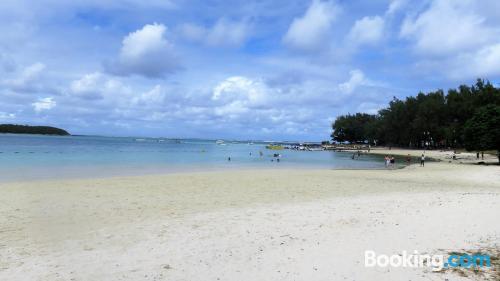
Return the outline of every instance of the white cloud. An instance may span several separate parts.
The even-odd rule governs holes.
[[[191,41],[200,42],[209,46],[233,46],[238,47],[245,43],[250,34],[250,27],[246,21],[242,21],[236,22],[221,18],[213,26],[209,28],[194,24],[183,24],[179,29],[184,38]]]
[[[38,113],[45,110],[50,110],[56,106],[56,101],[52,98],[54,97],[47,97],[45,98],[39,98],[37,102],[32,103],[32,105],[35,111]]]
[[[484,47],[476,52],[462,54],[455,58],[450,59],[446,64],[450,67],[446,67],[448,76],[455,79],[474,78],[488,78],[492,76],[500,75],[500,43]]]
[[[30,87],[30,84],[34,83],[43,73],[46,67],[43,63],[38,62],[24,68],[18,75],[18,77],[6,81],[6,84],[14,88],[23,88]]]
[[[349,33],[348,37],[350,42],[355,45],[367,44],[371,44],[379,42],[383,38],[384,34],[384,19],[378,15],[373,17],[364,17],[361,19],[356,21]]]
[[[0,77],[0,89],[19,94],[40,93],[55,95],[60,94],[60,90],[55,82],[59,77],[51,76],[49,72],[47,72],[45,64],[37,62],[24,67],[16,67],[11,71],[6,73]]]
[[[213,89],[212,100],[216,101],[231,102],[238,99],[240,100],[244,100],[249,103],[254,104],[259,104],[265,101],[267,94],[268,89],[266,85],[261,81],[255,81],[245,77],[238,76],[234,76],[226,79],[220,83]]]
[[[361,70],[357,69],[350,71],[350,76],[349,80],[343,83],[339,84],[339,89],[342,93],[349,94],[353,93],[359,86],[366,85],[367,81],[364,74]]]
[[[166,93],[164,88],[159,85],[155,85],[151,90],[144,92],[138,96],[133,98],[132,103],[138,105],[160,106],[162,106],[164,102],[166,97]]]
[[[100,83],[101,85],[103,77],[101,73],[97,72],[93,73],[84,75],[81,79],[72,81],[70,87],[70,91],[74,94],[80,97],[92,99],[101,97],[101,89]]]
[[[498,7],[498,1],[483,1],[479,6],[475,1],[467,0],[462,1],[440,0],[433,0],[426,9],[412,17],[407,17],[402,26],[400,32],[401,37],[408,39],[414,43],[413,47],[422,59],[414,65],[418,68],[428,73],[442,71],[445,77],[455,79],[474,79],[480,77],[490,79],[499,74],[500,62],[500,33]]]
[[[173,45],[164,37],[167,29],[163,24],[156,24],[146,25],[141,29],[131,33],[123,39],[121,51],[117,60],[107,65],[107,70],[113,74],[125,76],[135,74],[150,77],[161,77],[180,69],[178,57],[175,55]]]
[[[133,92],[131,88],[123,83],[119,80],[108,76],[99,72],[92,73],[83,75],[82,78],[72,81],[68,88],[67,95],[88,100],[93,100],[104,99],[109,102],[118,102],[123,103],[133,95]]]
[[[0,112],[0,120],[8,120],[15,119],[16,115],[14,113]]]
[[[339,8],[334,3],[330,1],[325,2],[317,0],[313,0],[313,1],[306,12],[302,17],[294,19],[283,39],[284,43],[289,46],[301,50],[315,50],[320,49],[329,44],[328,38],[331,31],[331,26],[336,17],[339,12]]]
[[[475,49],[493,40],[498,40],[498,31],[490,27],[486,24],[487,20],[477,9],[477,2],[468,0],[463,1],[441,0],[434,0],[430,5],[428,9],[419,14],[415,17],[407,17],[402,25],[400,33],[403,38],[407,38],[415,42],[415,48],[420,54],[447,55],[462,51]]]
[[[392,0],[386,12],[386,15],[391,15],[397,12],[403,8],[404,7],[405,7],[408,2],[408,0]]]
[[[235,46],[240,45],[247,39],[248,29],[246,24],[242,22],[233,22],[222,19],[220,19],[213,27],[210,31],[207,36],[207,40],[208,44],[216,46],[221,45],[231,45]]]

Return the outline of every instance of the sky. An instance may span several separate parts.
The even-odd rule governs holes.
[[[500,0],[426,0],[422,1],[394,0],[322,0],[305,1],[287,0],[265,1],[236,0],[230,1],[206,0],[72,0],[1,0],[0,5],[0,123],[8,123],[59,126],[75,134],[129,136],[175,137],[321,141],[329,139],[331,123],[338,115],[358,112],[375,113],[395,97],[400,98],[434,90],[454,88],[461,84],[472,85],[477,78],[485,78],[497,85],[500,80]]]

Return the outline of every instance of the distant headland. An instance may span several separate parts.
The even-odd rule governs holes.
[[[61,136],[70,135],[66,130],[54,127],[48,126],[31,126],[27,125],[5,124],[0,124],[0,133],[24,134],[31,134],[54,135],[59,135]]]

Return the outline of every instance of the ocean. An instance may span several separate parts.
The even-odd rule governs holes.
[[[217,144],[215,140],[120,137],[80,136],[53,136],[0,134],[0,181],[34,180],[40,179],[78,178],[137,175],[194,171],[204,171],[234,169],[271,169],[294,168],[355,169],[371,169],[384,168],[383,157],[374,155],[363,155],[357,159],[351,159],[352,153],[344,152],[322,151],[270,150],[265,148],[266,142],[235,141],[225,140],[223,145]],[[278,163],[273,156],[274,152],[282,155]]]

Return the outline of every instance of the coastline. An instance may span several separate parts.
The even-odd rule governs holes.
[[[443,161],[448,163],[463,164],[476,164],[479,162],[483,162],[486,164],[498,164],[498,159],[496,155],[488,154],[484,154],[484,159],[479,158],[479,159],[476,158],[476,154],[472,152],[456,152],[456,160],[453,160],[453,150],[427,150],[407,149],[397,148],[389,149],[386,147],[375,147],[370,150],[369,154],[388,155],[407,156],[408,154],[412,157],[419,158],[423,152],[427,158],[425,159],[430,159],[434,161]]]
[[[388,254],[414,250],[431,253],[481,247],[498,247],[499,225],[494,223],[499,212],[500,178],[497,166],[452,165],[442,162],[430,162],[423,169],[414,164],[404,169],[388,170],[257,170],[194,172],[174,174],[73,180],[56,180],[10,183],[0,183],[0,242],[0,279],[74,280],[256,280],[336,280],[345,277],[358,280],[427,280],[431,277],[437,280],[469,280],[452,272],[434,273],[421,269],[395,268],[364,268],[363,251],[369,249]],[[455,219],[457,212],[462,214],[460,220]]]

